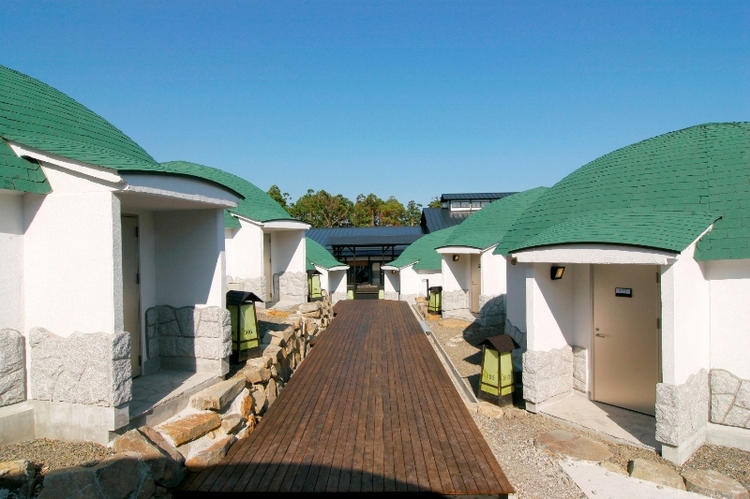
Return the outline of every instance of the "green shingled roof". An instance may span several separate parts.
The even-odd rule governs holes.
[[[46,194],[51,192],[50,185],[38,163],[20,158],[15,154],[6,142],[0,139],[0,189],[4,189],[41,194]]]
[[[278,203],[265,192],[251,183],[235,175],[216,168],[184,161],[173,161],[160,164],[162,168],[168,172],[188,175],[217,183],[244,196],[244,200],[240,201],[238,206],[228,211],[250,219],[261,222],[266,222],[274,220],[296,220],[287,213]]]
[[[315,270],[314,264],[325,269],[329,269],[340,266],[345,266],[347,265],[338,261],[320,244],[310,238],[305,237],[307,261],[307,270]]]
[[[497,200],[475,213],[460,224],[442,246],[459,246],[483,250],[499,242],[510,227],[523,212],[546,191],[546,186],[533,189],[511,195]]]
[[[572,243],[605,243],[641,246],[678,252],[683,250],[716,220],[715,227],[697,243],[696,259],[704,260],[750,258],[750,122],[704,124],[658,136],[620,149],[594,160],[566,177],[541,196],[508,231],[495,252],[503,254],[539,246]]]
[[[0,65],[0,137],[38,149],[86,163],[119,170],[160,170],[159,166],[150,155],[123,133],[101,117],[66,95],[40,81]]]
[[[460,225],[437,231],[423,236],[407,247],[397,259],[387,264],[387,265],[402,269],[414,263],[414,269],[419,270],[440,271],[442,257],[434,249],[445,245],[446,238],[449,238]]]

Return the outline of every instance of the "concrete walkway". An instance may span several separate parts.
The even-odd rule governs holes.
[[[573,395],[552,403],[544,405],[540,408],[541,413],[563,421],[576,427],[610,437],[620,442],[645,448],[659,452],[661,447],[655,438],[655,418],[650,416],[609,405],[590,401],[582,394],[577,393]]]
[[[608,471],[597,464],[571,460],[560,462],[561,467],[575,482],[589,499],[630,499],[634,498],[645,499],[703,499],[708,496],[669,487]]]

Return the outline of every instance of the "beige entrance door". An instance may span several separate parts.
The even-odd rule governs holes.
[[[471,302],[470,311],[473,313],[479,313],[479,298],[481,291],[481,274],[480,261],[481,263],[480,255],[472,254],[471,253],[470,258],[471,274],[470,272],[471,283],[470,296]]]
[[[660,380],[660,365],[658,321],[660,312],[658,270],[656,266],[634,265],[593,265],[594,287],[593,387],[595,400],[651,415],[655,414],[656,385]]]
[[[132,377],[141,375],[140,294],[138,217],[125,215],[121,219],[122,245],[123,306],[124,318],[124,329],[130,333],[131,341],[131,361]]]

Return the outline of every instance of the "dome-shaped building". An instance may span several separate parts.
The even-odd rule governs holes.
[[[237,206],[244,196],[229,187],[180,169],[160,166],[146,151],[110,123],[67,95],[37,80],[0,65],[0,297],[0,339],[5,349],[0,364],[3,380],[0,392],[0,418],[7,431],[0,433],[0,446],[36,436],[108,443],[110,434],[153,412],[149,401],[135,396],[131,378],[168,368],[185,370],[185,386],[226,374],[231,339],[224,330],[226,276],[224,272],[223,210]]]
[[[683,463],[703,441],[720,441],[723,430],[732,427],[750,441],[750,376],[750,307],[746,306],[750,297],[750,123],[716,123],[700,125],[654,137],[609,153],[576,170],[539,197],[511,227],[495,251],[510,257],[526,277],[520,289],[508,290],[508,327],[525,345],[523,383],[527,407],[535,411],[551,401],[578,390],[593,400],[656,416],[656,439],[662,446],[662,454],[674,462]]]

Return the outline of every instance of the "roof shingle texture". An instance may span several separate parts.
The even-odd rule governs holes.
[[[695,257],[699,260],[750,258],[750,122],[703,124],[651,138],[604,155],[573,172],[538,198],[508,231],[495,252],[504,254],[534,247],[571,243],[598,243],[631,245],[681,252],[716,220],[712,230],[703,236],[697,245]]]
[[[223,186],[239,194],[245,198],[234,208],[229,211],[252,220],[263,222],[275,220],[295,220],[292,216],[288,213],[272,198],[264,191],[248,181],[228,172],[212,167],[184,161],[173,161],[160,164],[166,172],[184,174],[210,181]],[[226,222],[225,216],[225,226],[230,227]]]
[[[6,142],[0,139],[0,189],[5,189],[40,194],[46,194],[51,192],[50,185],[38,163],[21,158],[17,156]]]
[[[483,250],[499,242],[510,227],[523,212],[546,191],[547,187],[539,187],[519,193],[504,197],[495,201],[478,211],[455,228],[451,236],[446,239],[444,246],[460,246]]]
[[[122,132],[104,119],[70,97],[42,82],[4,66],[0,65],[0,137],[37,149],[90,164],[117,170],[161,170],[157,162],[145,151]]]
[[[305,237],[307,261],[307,270],[314,270],[316,265],[325,269],[330,269],[339,266],[343,266],[347,265],[338,261],[321,245],[309,237]]]
[[[414,270],[420,270],[441,271],[442,257],[435,249],[444,245],[446,239],[451,236],[457,227],[451,227],[425,235],[407,247],[401,255],[395,260],[387,264],[397,268],[402,269],[414,263]]]

